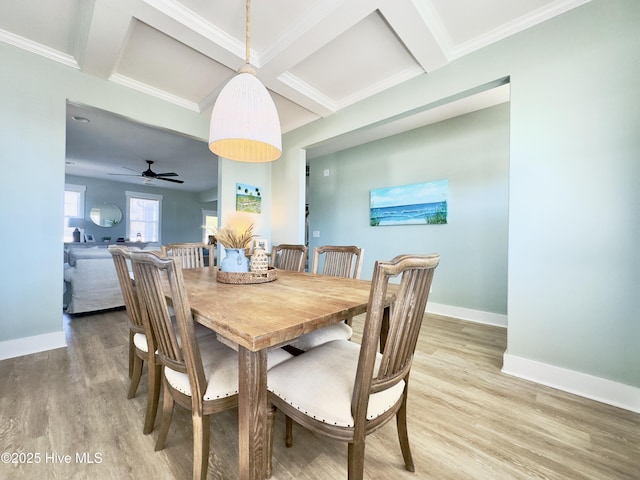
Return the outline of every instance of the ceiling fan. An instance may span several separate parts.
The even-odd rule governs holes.
[[[176,177],[179,175],[174,172],[161,173],[157,173],[151,170],[151,166],[154,162],[150,160],[146,160],[147,165],[148,163],[148,168],[140,174],[135,175],[129,174],[111,174],[109,175],[128,176],[137,176],[142,177],[146,179],[155,179],[178,183],[182,184],[184,181],[165,177]],[[127,167],[122,167],[134,171],[136,171]]]

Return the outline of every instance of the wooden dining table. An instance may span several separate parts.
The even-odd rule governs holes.
[[[285,345],[303,334],[366,312],[371,285],[371,281],[359,280],[280,270],[276,271],[277,279],[271,282],[255,284],[233,284],[217,282],[217,268],[182,269],[194,320],[213,330],[221,339],[238,349],[239,374],[239,479],[244,480],[263,480],[266,476],[267,367],[267,353],[270,348]]]

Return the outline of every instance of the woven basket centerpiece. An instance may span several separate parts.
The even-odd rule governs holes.
[[[224,272],[219,269],[219,267],[216,267],[216,280],[221,283],[232,284],[255,284],[271,282],[277,279],[277,272],[275,268],[269,266],[266,271],[258,272]]]

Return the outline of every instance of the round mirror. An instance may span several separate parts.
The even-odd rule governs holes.
[[[90,212],[90,218],[94,224],[103,227],[113,227],[120,223],[122,219],[122,212],[119,207],[113,204],[104,204],[104,205],[93,207]]]

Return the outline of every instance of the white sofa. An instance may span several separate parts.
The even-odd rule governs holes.
[[[65,253],[64,286],[64,298],[63,302],[66,307],[66,313],[75,314],[102,310],[124,306],[124,302],[112,257],[106,245],[92,248],[78,248],[70,247]],[[144,250],[160,250],[158,245],[147,245]],[[132,249],[139,249],[139,247],[128,247]]]

